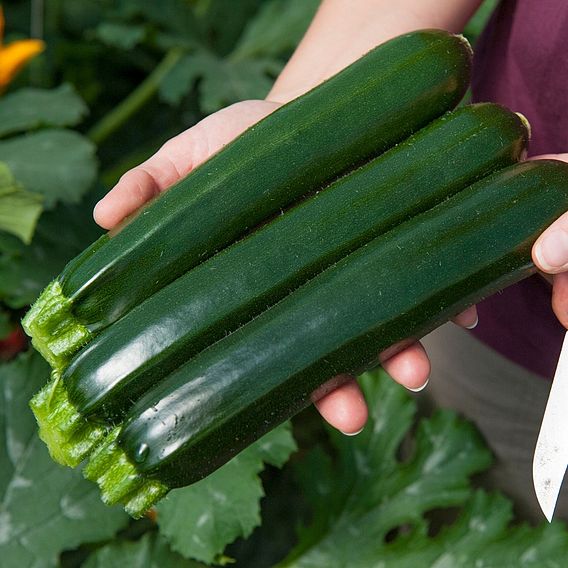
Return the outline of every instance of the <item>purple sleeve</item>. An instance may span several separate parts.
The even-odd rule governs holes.
[[[568,52],[565,47],[568,34],[568,2],[564,0],[504,0],[496,11],[476,48],[473,79],[473,96],[475,101],[491,101],[501,103],[526,116],[532,125],[532,137],[529,150],[529,155],[568,152]],[[541,276],[534,276],[480,303],[478,307],[480,318],[478,326],[472,333],[482,341],[509,359],[544,377],[552,378],[561,347],[564,331],[554,314],[550,305],[551,287]]]

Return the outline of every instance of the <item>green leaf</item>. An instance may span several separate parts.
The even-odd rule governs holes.
[[[216,65],[216,57],[201,51],[196,52],[182,57],[174,67],[167,74],[160,84],[159,89],[160,98],[164,101],[172,105],[176,105],[180,103],[183,97],[187,95],[191,90],[196,79],[206,73],[211,64]]]
[[[54,463],[38,436],[35,420],[28,406],[29,399],[49,378],[49,367],[37,353],[31,351],[21,355],[13,362],[0,366],[0,558],[3,566],[34,567],[54,566],[60,552],[83,543],[108,539],[128,523],[128,517],[118,508],[109,508],[101,503],[97,489],[83,478],[79,470],[66,469]]]
[[[147,0],[121,0],[113,4],[116,4],[117,15],[123,20],[128,21],[143,19],[148,24],[177,36],[183,41],[187,38],[198,35],[199,27],[196,21],[193,10],[186,0],[162,0],[159,2],[150,2]]]
[[[543,524],[535,529],[526,525],[509,527],[509,523],[513,519],[512,504],[500,494],[489,494],[478,490],[468,501],[457,521],[431,538],[424,531],[406,534],[384,548],[380,555],[380,560],[386,568],[393,566],[397,568],[449,568],[522,568],[561,567],[565,565],[565,559],[568,552],[568,534],[563,523]]]
[[[274,60],[246,60],[234,62],[227,60],[217,60],[216,64],[211,64],[199,85],[200,103],[201,110],[206,114],[214,112],[226,106],[242,100],[255,99],[263,99],[268,94],[273,82],[272,77],[276,75],[281,68],[281,64]]]
[[[88,110],[84,102],[76,93],[71,85],[65,84],[58,88],[50,90],[44,89],[24,88],[0,98],[0,136],[16,133],[48,126],[61,127],[77,125],[87,114]]]
[[[107,45],[113,47],[126,50],[132,49],[144,40],[146,33],[145,27],[141,25],[126,24],[115,22],[109,22],[107,21],[100,24],[95,31],[97,38]]]
[[[234,0],[207,0],[203,2],[196,2],[195,12],[204,31],[203,35],[209,39],[208,44],[218,55],[224,56],[232,50],[242,34],[245,27],[254,17],[265,0],[239,0],[237,10]]]
[[[319,0],[273,0],[264,4],[254,19],[250,21],[233,52],[231,58],[240,60],[245,58],[278,56],[293,50],[300,40],[314,16],[320,2]]]
[[[313,475],[313,459],[302,473],[301,480],[314,504],[317,518],[323,522],[305,532],[296,553],[303,552],[298,566],[309,565],[312,557],[336,559],[339,566],[343,566],[350,549],[349,538],[361,537],[361,544],[369,547],[371,554],[379,552],[384,544],[384,537],[391,530],[405,524],[415,525],[423,523],[423,514],[431,508],[457,505],[464,502],[469,495],[468,476],[487,467],[490,457],[473,428],[447,412],[437,414],[431,420],[422,422],[417,435],[415,452],[411,459],[402,464],[397,457],[398,448],[413,423],[415,406],[403,390],[384,377],[367,374],[360,379],[369,406],[370,418],[365,430],[353,439],[331,432],[332,440],[339,453],[337,465],[321,460],[320,475]],[[365,526],[364,535],[354,528]],[[320,477],[327,482],[321,486]]]
[[[184,558],[171,550],[166,541],[158,535],[146,533],[140,540],[134,542],[128,541],[116,541],[99,549],[88,558],[87,562],[83,564],[81,568],[198,568],[202,565]]]
[[[43,209],[42,202],[42,196],[26,191],[20,186],[16,182],[7,166],[0,162],[0,230],[8,232],[20,238],[24,243],[28,244],[31,240],[37,221]]]
[[[263,99],[272,87],[273,78],[280,70],[282,66],[280,62],[271,59],[234,61],[219,58],[205,51],[197,51],[182,58],[166,77],[160,86],[160,95],[162,99],[170,104],[178,104],[191,90],[196,80],[200,78],[199,87],[200,108],[206,115],[238,101],[250,99]]]
[[[535,528],[508,526],[512,516],[511,505],[504,497],[480,492],[472,493],[469,476],[488,467],[491,457],[474,427],[447,411],[439,411],[430,418],[421,420],[413,438],[409,437],[416,405],[405,391],[382,373],[364,374],[360,380],[369,406],[370,418],[365,430],[355,438],[347,438],[331,431],[332,442],[338,454],[335,461],[321,449],[314,450],[299,470],[299,481],[313,509],[312,523],[301,529],[299,544],[279,566],[299,568],[366,568],[373,566],[404,568],[488,568],[562,566],[568,552],[568,532],[561,525]],[[432,537],[426,513],[450,507],[463,507],[458,520]]]
[[[97,164],[94,145],[83,136],[73,131],[57,129],[49,129],[23,136],[19,136],[0,142],[0,161],[5,162],[17,180],[28,190],[44,195],[46,207],[51,208],[58,201],[77,203],[92,185],[97,174]]]
[[[247,537],[260,522],[260,499],[265,495],[259,475],[266,462],[280,468],[296,448],[288,423],[277,428],[238,455],[221,468],[203,480],[188,487],[172,491],[166,499],[158,505],[158,522],[161,534],[169,541],[173,549],[185,556],[209,563],[221,560],[220,556],[227,544],[242,536]]]
[[[34,301],[41,291],[63,268],[68,261],[78,254],[101,234],[101,230],[95,224],[92,217],[92,209],[98,195],[94,194],[77,206],[61,204],[54,209],[43,214],[38,222],[32,244],[27,246],[13,236],[0,234],[0,299],[12,308],[17,309],[30,305]]]

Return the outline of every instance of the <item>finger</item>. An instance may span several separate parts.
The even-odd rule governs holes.
[[[556,274],[553,279],[552,306],[555,314],[563,326],[568,330],[568,273],[564,273],[560,274]]]
[[[156,154],[138,166],[125,173],[113,189],[95,206],[94,215],[95,221],[104,229],[111,229],[150,200],[185,176],[193,169],[206,160],[249,127],[275,110],[280,105],[266,101],[245,101],[224,109],[204,119],[196,125],[165,143]]]
[[[565,214],[549,227],[539,238],[535,244],[532,252],[533,260],[539,269],[545,273],[556,274],[565,271],[568,267],[568,254],[566,254],[568,236],[566,235],[568,223],[568,214]],[[547,154],[531,157],[530,160],[549,159],[553,159],[568,162],[568,153],[560,154]]]
[[[562,153],[560,154],[546,154],[535,156],[530,157],[529,160],[551,159],[554,159],[568,162],[568,153]]]
[[[119,224],[122,220],[158,194],[160,190],[158,182],[150,172],[142,164],[123,175],[115,187],[100,201],[95,205],[93,216],[96,223],[103,228],[109,230]]]
[[[537,240],[532,250],[532,254],[533,260],[537,267],[544,272],[551,274],[557,274],[568,270],[568,213],[565,213],[544,231]]]
[[[315,393],[317,399],[314,403],[320,414],[329,424],[347,435],[354,435],[358,433],[363,429],[368,417],[368,412],[365,400],[359,386],[354,378],[343,375],[333,379],[324,386],[324,390],[331,391],[320,397]]]
[[[425,388],[428,382],[428,378],[430,373],[430,362],[426,353],[420,342],[414,342],[397,353],[391,356],[389,353],[382,354],[380,358],[382,365],[385,370],[395,381],[413,392],[417,392]]]
[[[313,394],[314,404],[324,419],[331,425],[344,433],[352,435],[359,433],[367,420],[368,412],[363,396],[355,380],[345,375],[341,375],[329,381]],[[430,371],[430,362],[422,345],[418,341],[409,344],[401,342],[381,354],[380,358],[383,368],[398,383],[415,392],[422,390],[427,384]]]
[[[451,319],[454,323],[466,329],[472,329],[476,327],[478,323],[478,315],[477,311],[476,306],[471,306],[453,318]]]

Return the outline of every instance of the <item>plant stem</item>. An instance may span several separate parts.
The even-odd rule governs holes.
[[[184,53],[183,49],[177,47],[169,50],[162,60],[140,85],[133,90],[127,97],[90,129],[88,136],[92,141],[98,145],[102,143],[125,123],[149,101],[154,96],[158,89],[162,80],[180,59]]]
[[[44,29],[45,11],[44,0],[32,0],[30,10],[30,38],[44,39]]]

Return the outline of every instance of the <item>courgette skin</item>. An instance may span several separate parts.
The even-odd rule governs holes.
[[[380,46],[323,84],[279,109],[247,131],[126,223],[117,234],[102,236],[102,244],[88,259],[70,263],[59,278],[38,301],[38,307],[25,318],[24,327],[33,338],[36,347],[56,369],[64,369],[71,354],[91,339],[93,333],[109,325],[152,294],[306,193],[313,192],[343,172],[384,151],[456,105],[463,96],[469,81],[471,49],[465,39],[442,31],[424,30],[398,37]],[[60,314],[57,309],[60,302],[63,307]]]
[[[158,484],[160,496],[169,488],[182,487],[207,475],[263,434],[310,403],[310,393],[330,377],[342,373],[355,373],[377,363],[377,352],[405,338],[419,338],[461,310],[501,288],[535,272],[530,253],[533,242],[546,227],[568,209],[568,165],[554,160],[517,164],[479,182],[442,203],[368,243],[252,321],[198,355],[151,390],[131,408],[124,423],[97,449],[85,470],[86,477],[99,483],[105,502],[125,502],[130,513],[137,514],[137,505],[147,506],[151,499],[144,499],[144,483]]]
[[[517,162],[527,142],[528,133],[522,118],[504,108],[491,104],[479,104],[462,108],[447,114],[405,141],[286,213],[245,239],[233,245],[164,288],[93,339],[73,360],[62,376],[71,402],[81,415],[116,421],[139,396],[197,353],[250,320],[318,273],[365,243],[493,172]]]

